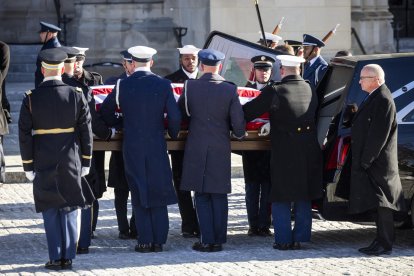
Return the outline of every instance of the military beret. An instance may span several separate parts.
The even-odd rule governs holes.
[[[198,52],[198,57],[202,64],[209,66],[215,66],[221,63],[221,61],[225,58],[225,54],[219,51],[211,49],[203,49]]]

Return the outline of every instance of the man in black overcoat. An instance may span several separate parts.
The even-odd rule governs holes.
[[[5,162],[3,146],[3,136],[9,133],[8,125],[11,121],[10,105],[7,98],[5,89],[5,79],[7,75],[9,67],[10,61],[10,52],[9,47],[5,42],[0,41],[0,102],[0,162],[0,183],[4,183],[5,179]]]
[[[49,251],[49,261],[45,264],[45,268],[55,270],[72,268],[72,261],[75,257],[78,238],[78,228],[79,208],[90,207],[95,198],[88,184],[81,179],[88,174],[92,155],[92,142],[91,119],[88,105],[81,89],[68,86],[62,82],[63,62],[67,57],[66,53],[58,49],[47,49],[39,53],[42,63],[42,71],[45,80],[36,89],[27,91],[21,107],[19,121],[19,135],[20,149],[24,170],[28,179],[33,182],[33,190],[35,207],[37,212],[42,212]]]
[[[269,112],[270,117],[271,155],[271,191],[269,199],[272,204],[272,213],[275,236],[275,242],[273,246],[275,249],[284,250],[291,248],[300,249],[300,242],[310,241],[312,220],[311,211],[311,200],[316,199],[322,196],[322,154],[317,139],[315,120],[317,108],[317,96],[312,90],[308,82],[301,78],[299,66],[305,59],[293,56],[280,55],[276,58],[280,59],[282,65],[280,71],[282,78],[280,82],[264,88],[259,96],[244,105],[246,122],[256,118],[265,112]],[[291,229],[291,206],[294,202],[295,228]]]
[[[378,64],[368,64],[361,70],[359,82],[363,91],[369,94],[359,107],[353,118],[351,127],[352,153],[351,178],[349,200],[349,209],[351,213],[359,213],[374,209],[377,214],[376,220],[377,234],[373,242],[367,247],[358,250],[363,253],[369,255],[391,254],[394,237],[394,229],[393,212],[404,210],[405,206],[398,168],[397,147],[397,132],[396,109],[391,93],[385,84],[384,72]]]
[[[198,79],[185,81],[183,92],[179,99],[179,104],[183,114],[190,118],[189,132],[185,146],[183,169],[181,184],[181,190],[194,191],[195,195],[196,210],[200,228],[200,241],[193,244],[193,249],[197,251],[208,252],[222,251],[222,244],[226,242],[227,236],[228,203],[227,194],[231,192],[231,162],[230,131],[232,131],[235,137],[243,138],[245,134],[245,123],[242,108],[238,97],[236,84],[225,81],[218,73],[222,67],[221,62],[225,57],[223,53],[208,48],[197,53],[201,63],[201,69],[204,74]]]
[[[251,236],[271,236],[270,226],[271,222],[270,213],[270,208],[268,199],[270,191],[270,151],[242,151],[242,158],[245,183],[245,196],[247,213],[249,226],[248,235]],[[255,82],[248,82],[245,86],[261,90],[274,82],[270,80],[272,73],[272,68],[275,61],[273,58],[265,55],[260,55],[252,58],[251,60],[254,68]]]
[[[195,237],[199,235],[199,228],[195,209],[190,191],[186,191],[180,190],[180,186],[181,180],[184,155],[184,151],[169,151],[171,158],[171,162],[174,186],[177,194],[179,209],[182,221],[181,228],[182,236],[185,238]],[[180,69],[165,77],[173,83],[183,83],[189,79],[195,79],[199,76],[198,63],[198,55],[199,49],[192,45],[186,45],[181,48],[178,48],[180,55],[179,61],[180,65]]]
[[[62,29],[52,24],[40,21],[41,30],[39,32],[40,39],[43,44],[41,51],[47,49],[61,47],[61,45],[57,37],[59,31],[60,32],[61,30]],[[41,71],[41,60],[38,55],[38,57],[36,62],[35,81],[35,87],[36,89],[43,80],[43,75]]]

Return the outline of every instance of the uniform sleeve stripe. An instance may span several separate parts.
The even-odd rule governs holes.
[[[93,156],[82,155],[82,158],[87,159],[91,159],[92,157]]]
[[[22,163],[25,164],[33,163],[33,160],[22,160]]]

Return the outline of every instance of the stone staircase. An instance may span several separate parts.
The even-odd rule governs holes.
[[[10,66],[7,78],[7,82],[30,82],[34,83],[34,73],[36,69],[36,62],[38,53],[43,45],[39,44],[32,44],[22,45],[10,44]]]

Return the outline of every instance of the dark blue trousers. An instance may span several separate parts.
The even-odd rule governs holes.
[[[134,205],[133,203],[133,208],[135,216],[136,227],[138,234],[138,244],[147,244],[151,243],[158,244],[166,244],[169,229],[169,225],[168,212],[167,206],[148,208],[143,208],[140,204]]]
[[[47,241],[48,245],[49,257],[50,260],[71,259],[74,259],[76,255],[76,247],[78,239],[78,230],[80,215],[78,209],[68,211],[68,210],[52,208],[42,212],[42,213]]]
[[[226,242],[227,238],[228,207],[228,201],[227,194],[223,194],[203,193],[195,192],[195,198],[196,210],[200,228],[201,235],[200,239],[202,243],[209,244],[222,244]]]
[[[294,228],[292,231],[291,220],[291,214],[292,202],[272,202],[272,211],[273,223],[275,235],[275,243],[282,243],[305,242],[310,241],[311,235],[312,220],[311,205],[311,201],[298,201],[293,204],[294,215],[295,221]]]
[[[81,212],[81,221],[80,234],[78,243],[78,247],[83,248],[88,248],[91,244],[92,223],[92,215],[94,206],[90,208],[82,209]]]
[[[270,190],[270,183],[265,181],[257,183],[246,182],[245,185],[246,196],[245,194],[246,207],[248,218],[249,227],[252,229],[269,228],[271,223],[270,216],[270,205],[268,201]]]

